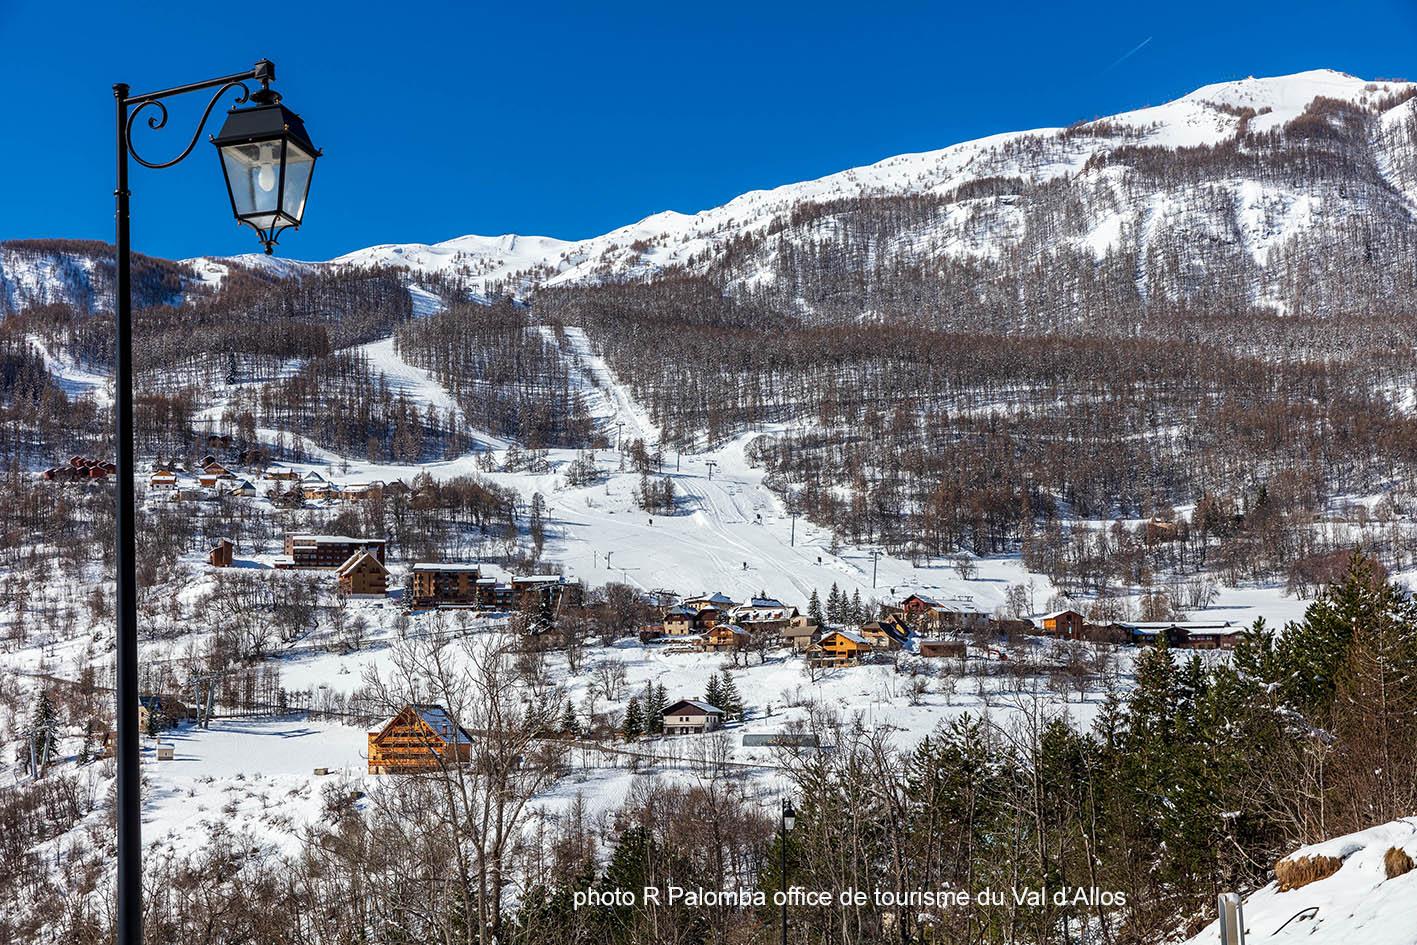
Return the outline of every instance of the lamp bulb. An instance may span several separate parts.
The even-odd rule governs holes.
[[[267,192],[271,191],[274,187],[276,182],[276,177],[273,166],[269,163],[265,163],[260,166],[257,175],[257,183],[261,190]]]

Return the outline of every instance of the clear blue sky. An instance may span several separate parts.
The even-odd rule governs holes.
[[[179,84],[240,70],[262,56],[278,63],[280,88],[326,154],[316,171],[305,228],[285,236],[282,255],[321,259],[374,243],[441,240],[472,232],[587,237],[668,208],[692,213],[752,189],[807,179],[903,152],[931,149],[993,132],[1057,125],[1167,100],[1211,81],[1329,67],[1368,77],[1417,77],[1417,3],[1412,0],[1161,4],[821,2],[603,3],[370,2],[126,3],[121,17],[106,4],[0,0],[9,116],[0,154],[0,238],[50,236],[111,239],[113,145],[111,84],[127,80],[135,90]],[[168,171],[133,170],[135,247],[167,257],[256,251],[256,240],[231,221],[215,157],[205,139],[188,162]],[[194,118],[195,100],[149,148],[180,148]]]

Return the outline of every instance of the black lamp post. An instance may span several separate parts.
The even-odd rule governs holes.
[[[789,798],[785,798],[782,803],[781,815],[780,852],[780,876],[783,898],[781,908],[781,945],[787,945],[788,937],[788,907],[787,903],[789,886],[787,876],[787,858],[786,854],[787,836],[795,825],[796,813]]]
[[[132,382],[132,332],[129,157],[145,167],[159,169],[176,166],[192,152],[215,105],[226,92],[240,89],[235,105],[256,102],[250,109],[232,108],[217,144],[237,223],[253,226],[269,254],[281,231],[300,225],[315,159],[321,153],[311,145],[299,118],[280,105],[280,96],[269,87],[275,76],[274,63],[261,59],[250,71],[134,96],[126,83],[115,84],[117,156],[116,175],[115,383],[116,449],[117,690],[115,727],[117,734],[117,942],[121,945],[141,945],[141,843],[138,708],[138,659],[136,625],[134,412]],[[216,88],[188,145],[169,161],[153,162],[141,156],[132,142],[133,125],[143,109],[154,109],[146,122],[151,130],[164,129],[169,115],[164,101],[177,95]],[[260,89],[253,94],[246,82],[260,82]]]

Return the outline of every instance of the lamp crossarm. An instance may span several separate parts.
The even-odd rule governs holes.
[[[124,108],[128,109],[124,140],[127,152],[141,165],[149,168],[160,169],[171,167],[181,162],[192,152],[211,113],[222,96],[231,90],[240,89],[240,94],[232,104],[243,104],[253,98],[247,81],[260,81],[262,90],[256,94],[257,98],[274,95],[268,87],[275,76],[275,65],[267,60],[261,60],[249,71],[167,89],[133,95],[128,93],[125,85],[115,86],[115,94]],[[159,131],[166,126],[169,114],[164,99],[212,88],[217,89],[208,103],[187,146],[175,157],[166,161],[149,161],[139,154],[133,140],[133,127],[138,116],[144,109],[152,108],[158,111],[147,118],[148,128]]]

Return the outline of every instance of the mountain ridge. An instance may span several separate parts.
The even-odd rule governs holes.
[[[540,287],[647,276],[678,268],[700,271],[721,255],[731,240],[768,231],[798,207],[837,200],[922,195],[942,196],[985,180],[1015,178],[1032,185],[1082,177],[1096,160],[1123,148],[1160,148],[1171,152],[1222,145],[1242,134],[1277,132],[1301,116],[1320,98],[1367,108],[1392,99],[1401,107],[1417,87],[1408,82],[1373,82],[1331,70],[1312,70],[1291,75],[1208,84],[1169,102],[1061,127],[1005,132],[921,152],[901,154],[818,178],[745,193],[722,205],[690,214],[667,210],[585,240],[563,240],[547,236],[508,234],[496,236],[467,235],[437,243],[380,244],[309,265],[395,265],[417,272],[457,272],[467,277],[475,292],[498,288],[516,295]],[[947,254],[966,258],[996,255],[996,240],[954,237],[941,247]],[[1099,255],[1104,255],[1119,221],[1102,221],[1085,244]],[[233,258],[249,265],[264,265],[264,257],[252,255]]]

